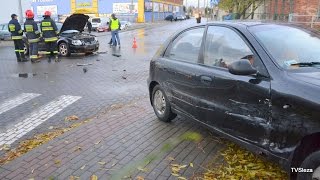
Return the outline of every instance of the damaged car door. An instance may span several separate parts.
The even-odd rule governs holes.
[[[198,102],[200,107],[205,110],[200,114],[205,121],[205,123],[223,132],[235,137],[252,143],[258,145],[267,145],[269,134],[270,106],[269,108],[270,94],[270,82],[267,71],[259,57],[253,49],[248,41],[233,28],[221,26],[209,26],[207,31],[204,51],[202,60],[203,66],[201,72],[198,76],[201,85],[197,94],[203,101]],[[228,66],[233,63],[240,60],[245,60],[252,63],[248,65],[253,67],[258,70],[258,74],[238,75],[233,74],[228,71]],[[210,79],[210,82],[204,80],[203,78]]]
[[[165,53],[164,57],[161,61],[161,72],[159,74],[162,78],[166,77],[165,80],[163,78],[163,87],[167,90],[167,94],[171,100],[171,103],[174,108],[175,109],[190,117],[194,117],[195,110],[193,105],[195,100],[198,98],[194,96],[194,91],[197,84],[197,80],[195,76],[197,73],[197,66],[199,59],[199,53],[201,48],[203,36],[205,27],[203,26],[188,29],[177,35],[171,43]]]

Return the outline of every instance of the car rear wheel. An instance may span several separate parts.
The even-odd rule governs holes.
[[[302,172],[298,173],[297,178],[297,180],[320,180],[320,151],[317,151],[311,154],[302,162],[301,167],[302,168],[306,170],[307,169],[312,169],[313,172]]]
[[[152,103],[154,111],[156,115],[160,120],[165,122],[169,122],[175,118],[177,116],[171,110],[171,106],[169,101],[165,93],[161,87],[159,86],[161,85],[156,85],[153,90],[152,95]]]
[[[59,44],[59,51],[62,56],[70,56],[71,52],[70,54],[70,49],[68,45],[65,43],[63,42]]]

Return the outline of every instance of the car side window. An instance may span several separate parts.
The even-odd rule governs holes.
[[[253,53],[247,45],[237,33],[229,28],[216,26],[210,26],[208,28],[205,45],[204,64],[208,66],[216,66],[226,68],[231,63],[238,60],[243,59],[248,59],[252,65],[255,58]]]
[[[189,30],[188,30],[180,34],[172,43],[171,48],[167,54],[166,52],[166,56],[170,59],[172,59],[184,61],[192,63],[197,63],[202,42],[203,35],[205,28],[203,27],[199,27],[201,28],[197,28]]]

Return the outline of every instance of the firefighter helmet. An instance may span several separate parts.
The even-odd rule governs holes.
[[[30,10],[28,10],[24,13],[26,13],[26,17],[29,18],[34,18],[34,13]]]
[[[49,16],[50,17],[51,16],[51,12],[49,11],[45,11],[44,16]]]

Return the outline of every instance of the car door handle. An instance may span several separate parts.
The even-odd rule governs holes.
[[[208,84],[206,85],[211,84],[212,80],[212,78],[207,76],[201,76],[201,82],[204,84]]]

